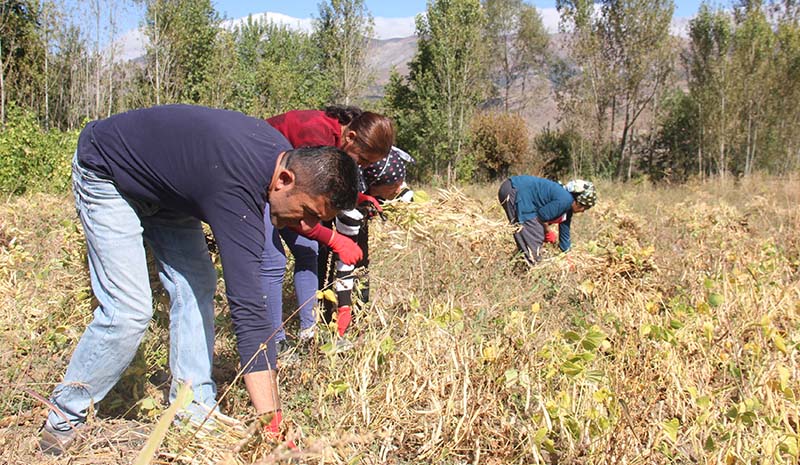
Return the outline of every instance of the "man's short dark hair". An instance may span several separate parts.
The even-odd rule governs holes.
[[[296,186],[302,191],[313,196],[322,196],[328,198],[333,209],[340,210],[347,210],[355,208],[358,191],[358,167],[354,160],[344,152],[334,147],[325,146],[294,149],[286,152],[283,162],[284,167],[296,174]]]

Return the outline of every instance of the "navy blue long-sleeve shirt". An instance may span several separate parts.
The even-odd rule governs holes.
[[[241,359],[244,364],[258,351],[260,344],[273,332],[266,310],[266,296],[258,276],[264,241],[263,215],[269,187],[280,153],[292,149],[285,138],[265,121],[236,112],[185,105],[169,105],[127,112],[89,123],[81,134],[78,144],[78,159],[83,166],[111,179],[123,195],[194,216],[210,225],[219,247],[230,308]],[[257,357],[257,362],[246,371],[260,371],[266,369],[265,357]],[[270,350],[270,360],[274,365],[274,351]]]
[[[517,222],[522,223],[528,220],[536,218],[544,223],[553,221],[566,214],[566,219],[559,224],[559,246],[562,251],[568,250],[571,246],[570,237],[570,227],[572,216],[572,208],[573,196],[561,185],[556,182],[546,179],[533,176],[521,175],[510,178],[512,186],[516,191],[516,200]]]

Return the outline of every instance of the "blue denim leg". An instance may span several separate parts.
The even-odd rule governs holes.
[[[211,376],[214,344],[214,314],[213,299],[216,288],[217,275],[209,254],[201,222],[194,217],[166,209],[160,209],[154,214],[142,217],[145,239],[152,250],[158,264],[160,280],[170,296],[170,367],[172,378],[169,400],[174,402],[180,381],[191,382],[195,401],[214,406],[216,397],[216,386]]]
[[[294,276],[295,291],[300,311],[300,329],[304,330],[314,326],[316,322],[315,308],[317,301],[315,297],[318,284],[317,268],[318,264],[318,243],[297,233],[289,228],[280,229],[280,234],[288,246],[295,259]]]
[[[271,223],[269,203],[267,202],[264,215],[265,235],[265,242],[261,262],[260,273],[262,284],[267,296],[267,310],[275,332],[273,339],[277,342],[286,339],[285,333],[282,323],[282,290],[286,265],[286,253],[278,231]],[[272,335],[267,334],[263,336],[265,341]]]
[[[132,360],[152,316],[152,300],[140,219],[133,207],[117,190],[113,183],[83,168],[73,161],[73,189],[78,213],[85,233],[92,289],[99,303],[94,312],[94,317],[82,336],[72,356],[63,382],[54,389],[52,402],[63,411],[72,424],[84,422],[90,405],[100,401],[116,383]],[[60,416],[51,411],[47,418],[51,426],[62,431],[70,428]]]

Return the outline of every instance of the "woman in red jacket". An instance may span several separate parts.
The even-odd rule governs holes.
[[[279,328],[275,335],[279,352],[288,348],[282,322],[282,287],[286,261],[285,252],[281,242],[282,237],[295,257],[295,288],[300,311],[300,339],[309,339],[315,335],[314,297],[318,288],[318,242],[326,245],[339,255],[336,265],[337,275],[350,275],[356,264],[362,258],[362,251],[354,242],[364,215],[357,210],[342,212],[336,221],[336,232],[319,225],[312,230],[302,232],[288,229],[276,230],[266,223],[266,238],[261,273],[268,295],[268,308],[275,328]],[[390,119],[382,115],[352,107],[332,106],[322,110],[295,110],[267,119],[268,123],[284,135],[294,148],[325,145],[338,147],[349,155],[362,167],[380,160],[390,152],[394,138],[394,128]],[[338,281],[335,288],[340,299],[337,319],[338,331],[341,337],[351,321],[351,294],[353,283],[351,279]],[[361,193],[358,204],[367,201],[377,206],[377,200]],[[359,192],[363,192],[366,188],[360,180]]]

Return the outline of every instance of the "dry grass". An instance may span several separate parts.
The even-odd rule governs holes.
[[[484,463],[681,463],[799,463],[800,413],[800,181],[759,178],[735,184],[702,183],[663,188],[640,185],[601,184],[599,206],[574,218],[574,250],[566,255],[554,255],[532,270],[513,254],[514,246],[493,186],[431,192],[432,201],[388,208],[390,221],[372,223],[372,284],[374,299],[357,317],[352,337],[356,348],[340,354],[329,344],[331,331],[323,331],[309,353],[281,371],[286,428],[303,452],[291,452],[261,440],[241,384],[233,383],[237,362],[225,307],[220,303],[216,369],[224,411],[252,426],[201,437],[171,429],[154,463],[274,463],[294,458],[306,463]],[[10,199],[0,207],[0,366],[4,382],[0,397],[0,463],[56,463],[37,452],[34,438],[46,411],[25,389],[47,394],[63,374],[68,357],[90,316],[91,300],[80,235],[68,197],[38,196]],[[153,326],[132,368],[92,421],[99,432],[153,424],[162,411],[167,347],[164,296],[158,295]],[[71,463],[132,463],[139,448],[98,435],[70,456]]]

